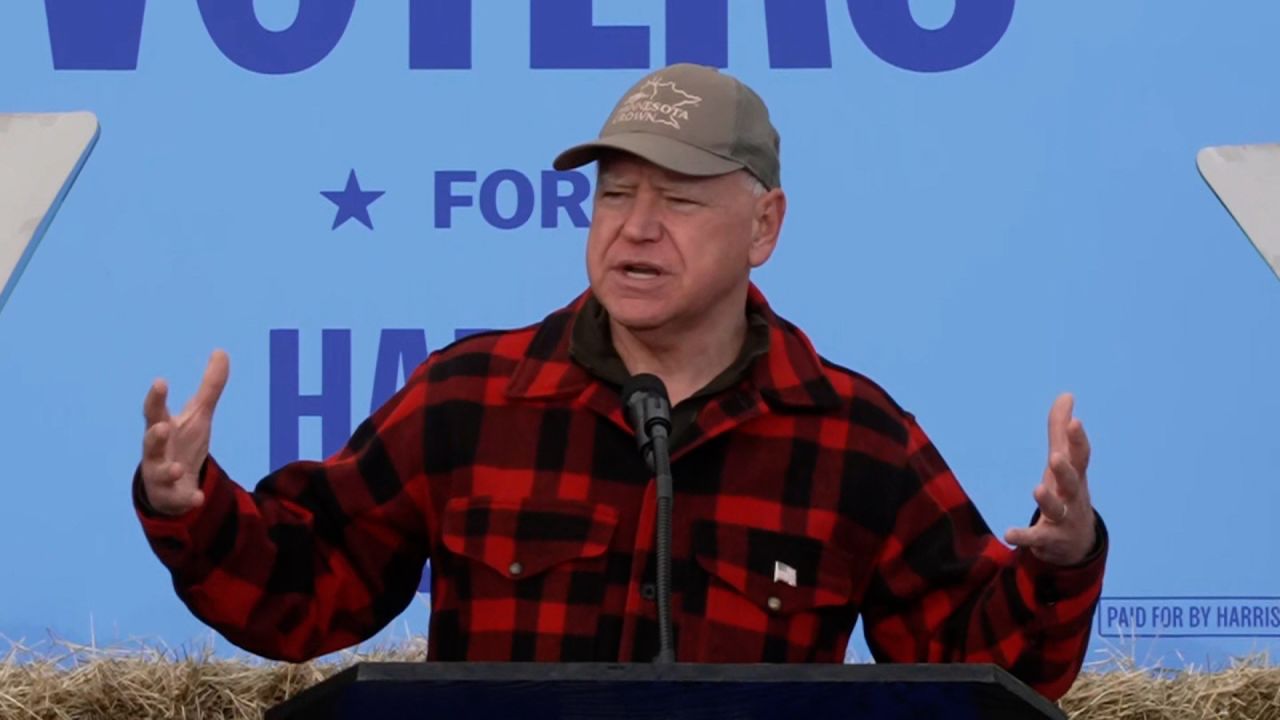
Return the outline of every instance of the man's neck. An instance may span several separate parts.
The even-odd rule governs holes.
[[[610,325],[613,346],[631,374],[651,373],[659,377],[666,386],[672,407],[689,397],[708,384],[733,363],[741,351],[747,330],[745,307],[721,321],[708,323],[688,331],[648,331],[634,332],[620,325],[611,318]]]

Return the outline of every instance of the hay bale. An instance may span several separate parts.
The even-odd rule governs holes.
[[[1072,719],[1107,718],[1117,720],[1280,720],[1280,667],[1272,666],[1265,655],[1233,661],[1228,667],[1215,671],[1193,668],[1174,670],[1138,667],[1130,660],[1109,660],[1103,669],[1083,672],[1060,704]]]
[[[246,658],[217,658],[208,646],[189,653],[150,646],[103,649],[58,642],[47,648],[31,648],[14,644],[0,663],[0,719],[168,720],[175,718],[195,720],[259,720],[266,709],[359,661],[424,661],[426,642],[414,641],[399,647],[359,654],[347,652],[334,661],[294,664],[270,662]]]
[[[400,645],[361,653],[346,653],[331,661],[292,665],[245,658],[217,658],[211,648],[183,652],[143,645],[105,649],[55,642],[42,649],[13,644],[0,662],[0,720],[213,720],[259,720],[265,710],[356,662],[423,661],[426,655],[425,639],[414,639]],[[1138,667],[1130,661],[1113,660],[1086,670],[1060,704],[1073,720],[1280,720],[1280,670],[1262,656],[1238,661],[1221,671],[1188,670],[1168,671]]]

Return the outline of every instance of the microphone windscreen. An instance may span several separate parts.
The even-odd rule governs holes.
[[[621,396],[624,406],[629,406],[634,398],[639,394],[656,396],[669,404],[668,393],[662,380],[653,374],[646,373],[632,376],[622,385]]]

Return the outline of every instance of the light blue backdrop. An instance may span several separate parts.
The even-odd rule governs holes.
[[[1090,476],[1113,543],[1095,650],[1133,653],[1143,663],[1219,662],[1230,656],[1280,646],[1280,286],[1198,177],[1193,156],[1206,145],[1280,140],[1280,4],[1269,2],[1018,2],[1006,32],[985,56],[952,71],[915,72],[881,58],[919,51],[910,36],[882,38],[878,56],[860,37],[850,19],[867,2],[830,0],[830,67],[771,67],[763,2],[729,2],[728,67],[767,98],[783,137],[784,185],[792,203],[779,251],[757,279],[777,309],[809,332],[825,356],[870,375],[916,414],[997,532],[1024,521],[1046,456],[1045,419],[1055,393],[1072,390],[1096,448]],[[213,451],[245,486],[270,470],[273,426],[270,405],[283,402],[279,378],[295,377],[303,393],[321,393],[322,330],[349,330],[349,352],[334,344],[329,369],[334,389],[349,390],[352,425],[369,412],[381,345],[412,348],[417,330],[432,350],[463,329],[526,325],[567,301],[585,286],[582,231],[562,212],[543,229],[540,204],[523,227],[500,230],[476,206],[452,209],[452,228],[438,227],[438,171],[476,172],[477,182],[452,185],[465,195],[494,171],[513,169],[530,178],[542,202],[540,174],[561,148],[593,135],[619,94],[645,71],[531,68],[531,44],[541,41],[581,64],[626,57],[624,41],[574,55],[572,32],[538,29],[527,0],[480,0],[474,7],[470,69],[411,69],[408,2],[359,2],[336,48],[310,69],[274,75],[240,67],[212,39],[195,2],[153,2],[146,7],[136,70],[56,69],[46,13],[84,0],[0,3],[0,111],[92,110],[102,119],[101,142],[0,317],[0,634],[33,641],[52,633],[102,643],[138,637],[174,644],[208,636],[173,594],[165,572],[145,544],[129,504],[129,481],[141,444],[141,403],[149,382],[167,376],[181,401],[193,390],[210,349],[222,347],[232,358],[232,377],[215,421]],[[666,63],[665,4],[656,0],[595,1],[595,24],[649,26],[649,67]],[[774,66],[821,51],[820,36],[787,45],[785,30],[823,3],[774,4]],[[353,169],[364,189],[386,193],[367,206],[373,230],[353,218],[332,230],[337,208],[321,192],[342,190]],[[271,30],[287,29],[299,0],[257,0],[258,17]],[[909,4],[922,25],[946,27],[956,2],[916,0]],[[297,419],[301,456],[322,454],[322,423],[316,416]],[[426,629],[426,603],[415,604],[381,638]],[[92,63],[92,44],[66,34],[61,66]],[[436,64],[465,32],[416,44]],[[1216,607],[1260,606],[1262,627],[1248,627]],[[510,181],[496,194],[497,210],[507,218],[518,208]],[[687,27],[677,41],[693,47],[714,31]],[[1211,606],[1211,622],[1192,625],[1192,606]],[[298,333],[295,365],[279,343]],[[422,0],[419,12],[466,3]]]

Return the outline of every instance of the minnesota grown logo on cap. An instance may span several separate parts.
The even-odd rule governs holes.
[[[780,187],[778,135],[769,118],[767,107],[758,95],[738,79],[715,68],[689,63],[679,63],[649,74],[634,83],[620,96],[595,140],[573,146],[558,155],[552,165],[559,171],[572,169],[597,160],[606,150],[630,153],[673,172],[694,176],[715,176],[746,168],[769,189]]]
[[[688,108],[697,107],[702,102],[702,98],[680,90],[673,81],[666,82],[659,76],[650,79],[641,85],[640,90],[624,100],[615,113],[611,124],[639,121],[669,125],[677,130],[681,128],[680,121],[689,119]]]

